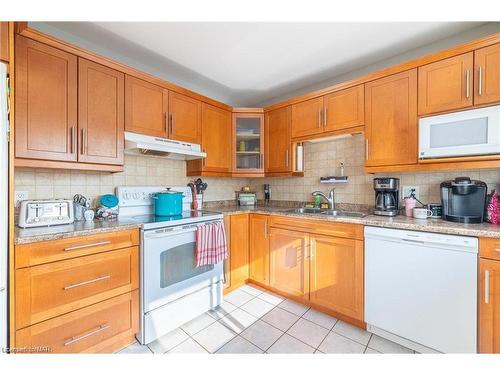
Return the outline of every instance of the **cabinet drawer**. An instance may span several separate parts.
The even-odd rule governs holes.
[[[480,238],[479,243],[479,249],[480,257],[488,258],[498,260],[500,260],[500,239],[490,238]]]
[[[122,340],[128,336],[132,337],[138,330],[139,319],[138,306],[138,291],[133,291],[102,302],[17,331],[16,336],[16,347],[46,347],[50,353],[79,353],[83,352],[94,353],[109,349],[117,340]]]
[[[16,270],[16,322],[17,328],[22,328],[54,317],[104,300],[133,290],[138,288],[138,246],[100,254],[96,254],[63,261]]]
[[[15,265],[16,269],[67,259],[92,254],[139,245],[139,233],[138,229],[120,231],[79,237],[28,244],[17,245],[15,249]]]
[[[275,216],[271,216],[270,221],[270,226],[273,227],[287,229],[294,229],[305,232],[352,239],[363,239],[363,225],[359,224],[355,224],[335,222],[329,222],[297,218]]]

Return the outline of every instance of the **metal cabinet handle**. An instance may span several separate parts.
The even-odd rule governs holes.
[[[323,126],[326,127],[327,125],[327,109],[325,106],[323,113],[324,117],[323,115],[324,121]]]
[[[74,152],[74,128],[72,127],[70,127],[70,153],[73,154]]]
[[[64,251],[69,251],[81,249],[98,246],[106,245],[111,244],[111,241],[101,241],[103,242],[99,242],[90,244],[80,245],[64,248]]]
[[[68,346],[87,338],[99,333],[110,328],[112,326],[109,324],[105,324],[100,326],[95,330],[80,336],[74,336],[69,340],[65,342],[64,341],[64,346]]]
[[[285,156],[286,163],[286,167],[290,166],[289,165],[289,150],[287,149],[285,153],[286,157]]]
[[[170,116],[171,121],[170,122],[170,133],[173,134],[174,132],[174,113],[171,113]]]
[[[489,270],[485,270],[485,286],[484,291],[485,295],[484,298],[484,302],[485,304],[489,304],[490,296],[489,297],[490,291],[490,272]]]
[[[478,77],[478,95],[481,96],[482,94],[482,89],[483,73],[482,66],[479,66]]]
[[[81,153],[82,155],[85,154],[85,128],[82,128],[81,131]]]
[[[105,275],[107,276],[104,276],[89,280],[75,284],[71,284],[66,286],[62,289],[67,290],[68,290],[94,283],[105,280],[109,279],[112,277],[109,275]]]
[[[500,252],[500,249],[499,248],[495,248],[496,253],[497,252]]]
[[[318,128],[322,127],[321,126],[322,112],[321,108],[320,107],[318,110]]]
[[[469,98],[470,96],[470,71],[468,68],[466,71],[466,98]]]
[[[169,116],[168,112],[165,112],[165,132],[168,133],[169,131]]]

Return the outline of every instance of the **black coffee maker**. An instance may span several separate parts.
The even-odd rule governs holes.
[[[461,223],[482,223],[484,217],[487,188],[486,183],[476,180],[472,180],[468,177],[458,177],[453,180],[444,181],[440,185],[442,205],[443,207],[443,219],[449,221]]]

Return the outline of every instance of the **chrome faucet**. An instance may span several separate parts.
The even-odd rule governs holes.
[[[332,188],[329,193],[328,198],[323,192],[319,191],[316,191],[311,194],[314,196],[320,196],[325,199],[328,203],[329,210],[330,209],[335,210],[335,195],[334,197],[335,190],[336,189]]]

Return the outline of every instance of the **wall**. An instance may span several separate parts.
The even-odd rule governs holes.
[[[125,171],[115,174],[76,171],[45,169],[17,168],[15,172],[15,191],[27,191],[30,199],[70,198],[78,193],[94,199],[103,194],[113,194],[116,186],[123,185],[186,185],[191,178],[186,176],[186,165],[184,161],[164,159],[155,157],[133,156],[125,155]],[[239,189],[247,183],[247,179],[213,178],[202,178],[209,185],[205,195],[205,200],[209,201],[234,199],[234,191]]]
[[[336,202],[374,205],[373,177],[395,177],[400,178],[401,186],[407,185],[418,186],[420,191],[420,199],[423,203],[440,202],[439,182],[459,176],[467,176],[487,182],[490,190],[495,188],[495,183],[500,182],[500,169],[492,170],[457,171],[435,172],[414,172],[378,174],[368,174],[364,172],[365,144],[364,135],[360,134],[346,139],[342,139],[321,143],[304,143],[304,159],[305,173],[304,178],[270,178],[250,180],[250,187],[258,193],[259,198],[263,199],[263,184],[267,183],[271,184],[272,200],[312,201],[311,193],[317,189],[327,194],[332,186],[319,183],[319,176],[340,175],[339,165],[343,161],[345,174],[349,177],[349,183],[336,185]]]

